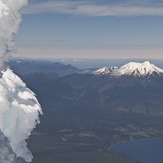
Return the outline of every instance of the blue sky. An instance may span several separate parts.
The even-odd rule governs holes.
[[[23,21],[21,25],[19,33],[16,36],[16,44],[18,51],[14,56],[50,58],[48,57],[57,58],[148,58],[163,58],[163,2],[160,0],[52,0],[30,0],[28,6],[22,10],[23,16]]]

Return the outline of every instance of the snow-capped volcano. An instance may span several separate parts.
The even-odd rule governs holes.
[[[127,64],[126,64],[119,68],[115,67],[113,67],[107,68],[107,67],[94,71],[93,74],[99,74],[115,76],[129,75],[138,76],[149,76],[154,74],[163,75],[163,69],[161,69],[156,66],[148,61],[146,61],[142,63],[135,62],[131,62]]]

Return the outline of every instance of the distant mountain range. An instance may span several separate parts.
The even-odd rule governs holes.
[[[67,65],[58,62],[54,62],[42,60],[26,60],[20,59],[18,60],[12,60],[9,62],[8,63],[9,67],[15,72],[21,75],[24,75],[34,73],[55,73],[59,76],[65,76],[76,73],[82,73],[86,74],[87,73],[91,73],[95,75],[108,75],[116,77],[121,76],[125,76],[129,75],[136,76],[145,76],[160,75],[160,76],[163,75],[163,69],[161,69],[156,66],[148,61],[146,61],[143,63],[131,62],[120,67],[106,67],[95,70],[93,69],[80,69],[73,66],[69,64]]]
[[[30,63],[25,63],[24,62],[13,64],[14,71],[20,74],[29,87],[44,101],[42,105],[63,105],[63,103],[75,106],[81,105],[99,107],[116,109],[120,107],[132,112],[139,112],[136,106],[143,107],[143,111],[141,112],[152,114],[163,114],[163,108],[162,110],[163,102],[163,85],[162,87],[163,79],[163,70],[158,67],[147,61],[142,63],[131,62],[119,68],[115,67],[106,68],[98,69],[98,70],[86,73],[83,73],[83,70],[78,69],[70,65],[66,66],[58,63],[48,64],[43,63],[42,67],[41,66],[42,63],[37,63],[35,66]],[[24,65],[24,70],[30,68],[24,75],[22,70],[17,71],[16,67]],[[70,69],[72,70],[70,74]],[[64,67],[68,67],[67,69]],[[62,72],[61,74],[58,72]]]
[[[20,59],[18,60],[11,60],[8,64],[12,70],[18,74],[23,75],[34,73],[54,73],[54,72],[58,74],[59,76],[63,76],[75,73],[78,73],[83,71],[69,64],[67,65],[62,64],[57,62],[53,62],[44,60],[26,60]]]
[[[139,63],[131,62],[121,67],[107,67],[93,71],[85,71],[75,68],[71,65],[67,66],[59,63],[45,63],[41,62],[37,63],[29,63],[25,61],[9,63],[15,72],[21,75],[21,77],[30,89],[36,93],[37,97],[43,108],[44,115],[41,118],[41,124],[36,129],[37,134],[32,136],[31,141],[34,139],[35,143],[31,143],[35,152],[37,157],[42,144],[43,144],[43,148],[48,149],[61,150],[61,154],[65,148],[73,153],[77,151],[80,152],[86,152],[85,156],[93,151],[98,151],[107,153],[110,146],[118,142],[142,138],[159,137],[163,137],[163,74],[163,70],[159,68],[147,61],[143,63]],[[52,151],[53,162],[57,162],[57,154],[54,158]],[[68,160],[72,161],[75,156],[70,155]],[[46,155],[39,154],[39,158],[45,157]],[[55,142],[53,146],[49,140],[49,139]],[[48,154],[45,160],[50,156]],[[36,142],[37,146],[33,146]],[[63,155],[67,155],[66,151]],[[46,162],[38,159],[39,161]]]

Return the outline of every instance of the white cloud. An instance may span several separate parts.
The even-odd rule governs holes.
[[[126,3],[110,5],[100,5],[94,2],[94,3],[90,1],[75,1],[77,2],[71,1],[51,1],[47,2],[44,2],[29,4],[29,6],[24,9],[23,12],[25,14],[30,14],[47,13],[51,13],[66,14],[75,15],[94,16],[162,16],[163,14],[163,4],[161,3],[154,3],[151,1],[142,1],[142,5],[139,1],[139,3]],[[151,2],[149,3],[146,2]]]

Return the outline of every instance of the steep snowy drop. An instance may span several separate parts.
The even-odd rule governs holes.
[[[119,68],[115,67],[113,67],[107,68],[107,67],[94,71],[93,74],[98,75],[105,75],[118,76],[116,77],[124,75],[141,76],[148,76],[156,74],[159,75],[163,75],[163,69],[161,69],[156,66],[148,61],[146,61],[142,63],[135,62],[131,62],[127,64],[126,64]]]
[[[18,32],[20,23],[22,19],[21,15],[20,10],[23,6],[27,5],[27,0],[0,0],[0,141],[0,163],[17,163],[32,162],[32,155],[27,146],[26,139],[30,136],[31,132],[35,127],[38,122],[39,124],[39,114],[42,114],[42,110],[36,98],[34,93],[26,87],[25,83],[16,75],[8,68],[6,68],[5,63],[10,57],[11,54],[15,52],[14,47],[14,35]]]
[[[24,160],[24,159],[17,157],[15,153],[13,151],[10,145],[10,144],[9,140],[5,137],[3,133],[0,131],[0,163],[26,163]]]
[[[9,141],[12,149],[18,158],[19,157],[23,158],[26,162],[31,162],[32,158],[32,153],[28,150],[26,141],[25,141],[29,136],[31,132],[35,127],[38,122],[39,124],[39,114],[41,114],[42,113],[40,105],[37,100],[34,93],[26,87],[25,83],[16,75],[8,68],[6,70],[2,71],[2,76],[0,79],[0,130]]]

